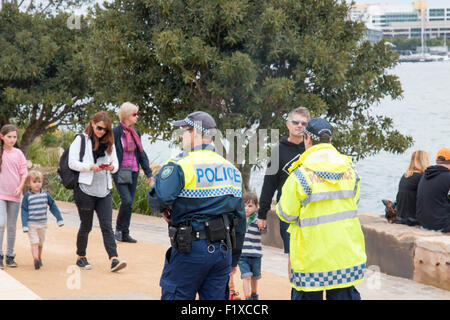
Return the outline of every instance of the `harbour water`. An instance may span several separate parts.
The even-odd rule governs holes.
[[[381,199],[395,199],[398,187],[398,182],[408,166],[412,152],[419,149],[427,151],[430,155],[431,164],[435,164],[435,156],[440,147],[450,147],[450,61],[419,63],[403,63],[388,72],[398,75],[403,89],[403,99],[394,101],[389,98],[384,99],[377,105],[373,107],[372,113],[386,115],[393,119],[394,127],[402,133],[413,136],[414,145],[402,154],[393,154],[385,152],[361,160],[356,163],[357,168],[362,178],[361,187],[360,211],[383,214],[384,210]],[[151,160],[161,164],[165,162],[172,155],[177,154],[179,150],[170,146],[168,142],[161,141],[151,144],[144,138],[144,146]],[[257,170],[252,173],[250,184],[251,188],[259,195],[262,187],[264,170]]]

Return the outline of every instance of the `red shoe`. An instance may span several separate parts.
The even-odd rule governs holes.
[[[241,299],[238,295],[238,293],[231,293],[229,297],[229,300],[241,300]]]

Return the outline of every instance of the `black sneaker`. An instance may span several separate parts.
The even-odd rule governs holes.
[[[126,267],[127,264],[126,261],[120,261],[117,259],[113,259],[111,266],[111,272],[115,272],[120,270]]]
[[[129,234],[123,234],[122,236],[122,240],[120,241],[124,242],[133,243],[137,243],[137,240],[133,239]]]
[[[254,293],[251,293],[251,299],[254,300],[259,300],[259,295]]]
[[[41,258],[37,259],[39,260],[40,267],[44,266],[43,265],[42,260]]]
[[[81,257],[83,258],[78,259],[76,263],[77,266],[82,269],[89,270],[91,269],[91,266],[87,260],[87,258],[85,257]]]
[[[4,269],[3,258],[5,257],[2,255],[0,255],[0,269]]]
[[[36,270],[40,269],[40,264],[39,259],[34,259],[34,266]]]
[[[14,261],[14,257],[8,256],[6,256],[6,266],[11,267],[16,267],[18,266],[16,262]]]

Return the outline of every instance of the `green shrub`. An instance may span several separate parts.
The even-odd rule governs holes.
[[[35,141],[29,148],[26,156],[28,160],[31,160],[33,164],[38,164],[42,167],[57,167],[59,164],[59,157],[60,159],[58,148],[44,148],[40,142]]]
[[[41,145],[48,148],[50,147],[55,148],[53,147],[58,147],[60,143],[60,138],[58,134],[55,134],[55,132],[48,132],[40,136],[41,140]]]

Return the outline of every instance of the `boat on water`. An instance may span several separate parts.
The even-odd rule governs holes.
[[[445,61],[449,60],[448,54],[444,55],[434,55],[427,53],[423,54],[419,53],[421,54],[400,55],[399,61],[402,62],[430,62],[441,61]]]

